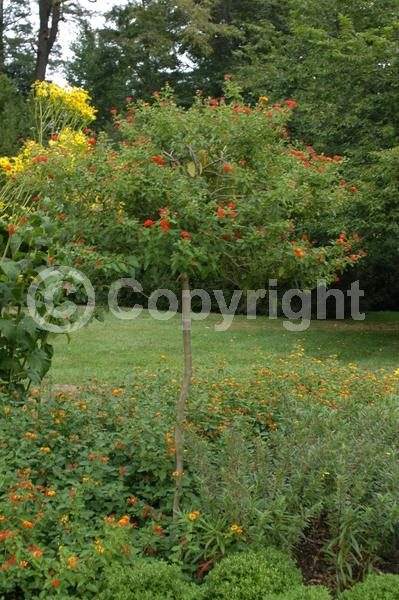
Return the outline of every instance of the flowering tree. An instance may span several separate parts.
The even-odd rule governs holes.
[[[170,89],[155,95],[154,104],[129,104],[126,114],[115,119],[124,141],[114,165],[120,165],[120,174],[111,184],[123,204],[125,213],[138,222],[136,242],[146,268],[152,271],[157,282],[177,277],[181,283],[184,354],[184,378],[176,413],[175,444],[176,451],[174,517],[178,515],[184,468],[184,436],[185,408],[192,372],[191,343],[191,303],[190,280],[202,281],[211,274],[231,281],[243,289],[272,277],[294,282],[299,287],[313,288],[320,277],[330,283],[345,266],[358,260],[358,255],[352,253],[352,241],[342,232],[324,243],[313,241],[314,234],[320,232],[319,222],[332,233],[334,216],[357,190],[342,181],[339,175],[340,157],[319,156],[312,148],[295,149],[289,145],[286,123],[297,103],[290,99],[283,106],[270,104],[267,97],[261,97],[255,107],[246,106],[233,82],[226,77],[226,100],[202,99],[200,94],[189,111],[176,106]]]
[[[76,261],[84,268],[89,255],[83,252],[88,241],[99,265],[113,254],[133,255],[153,281],[165,285],[177,279],[181,284],[184,352],[184,379],[176,410],[175,445],[175,466],[176,490],[173,509],[175,518],[179,514],[184,468],[184,443],[185,409],[192,372],[191,341],[191,281],[203,281],[213,275],[246,290],[273,277],[309,290],[316,286],[317,279],[333,282],[338,273],[360,258],[353,249],[357,237],[337,230],[336,216],[357,191],[340,177],[340,157],[319,156],[312,147],[292,148],[286,124],[297,104],[293,99],[273,106],[264,95],[254,108],[246,105],[233,81],[226,75],[225,99],[203,99],[199,93],[189,110],[176,106],[170,88],[154,94],[153,104],[128,100],[126,110],[121,116],[113,109],[120,141],[116,144],[87,130],[86,136],[76,133],[63,147],[63,136],[71,135],[65,130],[53,133],[49,144],[33,157],[23,175],[30,178],[36,192],[49,194],[64,207],[59,215],[67,242],[84,241],[72,247]],[[8,161],[13,169],[17,159]]]

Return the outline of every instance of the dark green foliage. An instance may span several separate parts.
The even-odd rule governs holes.
[[[0,156],[13,154],[17,150],[21,136],[27,134],[26,106],[24,101],[12,82],[6,75],[0,73]]]

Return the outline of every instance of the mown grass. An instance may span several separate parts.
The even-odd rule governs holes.
[[[217,333],[213,327],[222,320],[219,315],[211,315],[206,320],[193,323],[193,342],[194,366],[202,368],[214,367],[223,362],[236,374],[248,372],[252,364],[267,364],[267,355],[285,356],[298,344],[304,347],[306,354],[322,359],[334,354],[343,363],[353,362],[363,367],[372,369],[385,368],[389,370],[399,367],[399,313],[370,313],[364,322],[346,321],[314,321],[307,331],[294,333],[286,331],[281,320],[272,321],[262,316],[253,321],[237,316],[229,330]],[[78,385],[94,380],[119,384],[131,379],[135,366],[156,370],[159,365],[166,363],[171,369],[180,369],[182,362],[181,329],[178,315],[167,321],[155,321],[146,310],[133,321],[121,321],[108,314],[103,322],[95,322],[72,335],[69,342],[65,336],[58,336],[55,340],[55,358],[48,380],[55,385],[65,384]]]

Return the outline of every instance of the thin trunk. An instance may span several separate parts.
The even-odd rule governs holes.
[[[188,274],[182,273],[180,278],[181,282],[182,296],[182,315],[183,337],[184,361],[184,371],[183,382],[180,396],[177,403],[176,410],[175,443],[175,466],[176,484],[173,505],[173,519],[177,520],[180,514],[180,503],[182,492],[182,481],[184,473],[184,439],[185,419],[186,403],[190,387],[192,372],[191,330],[191,295]]]
[[[46,73],[50,55],[57,37],[61,18],[61,5],[64,0],[38,0],[39,4],[39,29],[37,45],[36,65],[34,75],[34,80],[45,81]]]
[[[5,70],[5,31],[4,8],[4,0],[0,0],[0,73],[3,73]]]

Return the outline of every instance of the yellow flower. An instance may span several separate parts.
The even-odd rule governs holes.
[[[199,511],[195,511],[191,513],[187,517],[189,521],[194,522],[200,516],[200,512]]]
[[[96,551],[101,554],[104,554],[105,550],[105,549],[101,544],[100,540],[96,540],[95,543]]]
[[[69,520],[69,516],[65,514],[60,518],[60,522],[64,524],[68,522]]]
[[[265,103],[269,101],[269,98],[266,96],[260,96],[259,101],[259,102],[263,102]]]
[[[46,453],[50,453],[51,451],[52,450],[48,447],[41,447],[40,450],[41,452]],[[30,438],[33,439],[35,438]]]
[[[3,412],[6,414],[9,414],[11,412],[11,408],[6,406],[6,407],[3,408]]]
[[[234,523],[230,528],[230,530],[234,533],[238,535],[241,535],[243,533],[243,529],[238,525]]]
[[[124,516],[118,521],[118,525],[121,527],[128,525],[130,522],[130,517],[127,515]]]
[[[76,556],[72,556],[68,558],[67,563],[68,567],[71,568],[76,568],[78,564],[78,559]]]
[[[175,471],[173,472],[172,473],[172,477],[173,477],[177,478],[182,477],[184,476],[184,472],[180,471]]]
[[[115,397],[119,397],[123,395],[124,390],[121,388],[114,388],[112,391],[112,395]]]
[[[31,529],[33,528],[33,524],[32,522],[28,520],[25,520],[21,522],[22,527],[26,528],[27,529]]]

